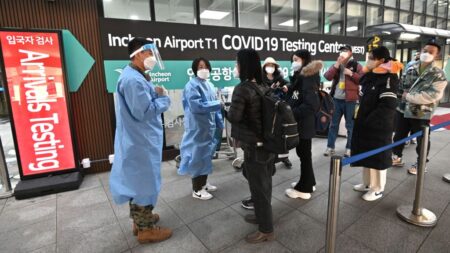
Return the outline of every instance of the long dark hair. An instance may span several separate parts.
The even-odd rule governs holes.
[[[237,62],[239,66],[239,77],[242,82],[255,79],[258,84],[262,84],[262,72],[261,68],[260,57],[258,53],[253,49],[250,48],[246,49],[242,49],[238,51],[237,56]]]
[[[372,53],[373,58],[378,60],[383,59],[384,59],[384,63],[386,63],[391,60],[396,60],[390,57],[390,53],[388,49],[384,46],[380,46],[378,47],[373,49],[371,53]]]

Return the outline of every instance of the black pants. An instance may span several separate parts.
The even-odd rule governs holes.
[[[199,191],[206,185],[207,181],[207,175],[203,175],[193,178],[192,179],[193,190],[195,191]]]
[[[422,130],[422,126],[430,126],[430,120],[413,119],[404,117],[403,113],[397,111],[397,124],[394,137],[394,142],[395,142],[407,137],[409,133],[413,134]],[[393,154],[399,156],[397,157],[402,157],[403,150],[405,145],[403,142],[402,144],[393,148]],[[419,157],[422,138],[422,136],[417,138],[416,152]],[[428,156],[431,144],[429,139],[428,145],[427,156]]]
[[[312,139],[300,139],[299,145],[296,148],[296,152],[299,157],[301,162],[300,167],[301,174],[300,175],[300,179],[294,189],[301,192],[309,193],[313,193],[313,188],[316,184],[312,163],[312,151],[311,153],[312,145]]]
[[[244,158],[245,162],[243,167],[243,171],[248,181],[251,194],[251,198],[254,202],[255,214],[259,227],[259,231],[265,233],[269,233],[273,232],[273,221],[271,201],[272,193],[272,183],[273,163],[275,158],[275,154],[270,153],[262,148],[249,145],[242,145],[242,149],[244,150]]]

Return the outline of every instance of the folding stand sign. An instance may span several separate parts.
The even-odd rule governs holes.
[[[70,105],[65,76],[65,72],[62,48],[61,32],[52,30],[26,30],[0,29],[1,60],[4,68],[3,75],[10,114],[10,117],[21,179],[15,190],[16,199],[20,199],[69,190],[77,189],[81,183],[82,179],[77,162],[75,139],[71,126]]]

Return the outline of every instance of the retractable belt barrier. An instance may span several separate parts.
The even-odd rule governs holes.
[[[397,210],[397,214],[402,220],[418,226],[427,227],[435,226],[437,222],[436,216],[430,211],[420,206],[421,198],[424,181],[429,136],[429,132],[445,127],[450,125],[450,120],[436,125],[432,127],[424,126],[422,130],[407,137],[388,145],[360,154],[346,158],[339,156],[335,156],[331,157],[330,170],[329,197],[328,202],[326,240],[326,253],[335,253],[336,235],[337,227],[341,177],[342,167],[351,164],[389,149],[423,135],[423,140],[421,143],[417,173],[417,178],[414,204],[411,206],[400,206]],[[450,181],[450,174],[444,176],[444,181]]]

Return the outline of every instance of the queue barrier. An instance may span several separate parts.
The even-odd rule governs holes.
[[[423,187],[428,145],[429,135],[430,131],[435,131],[450,125],[450,120],[436,125],[432,127],[426,126],[422,127],[422,130],[407,137],[388,145],[360,154],[346,158],[339,156],[332,156],[330,164],[329,194],[327,216],[326,243],[326,253],[334,253],[335,251],[339,205],[340,193],[341,175],[343,167],[392,148],[406,142],[423,135],[423,139],[421,143],[417,173],[415,197],[413,206],[400,206],[397,210],[397,214],[402,220],[418,226],[427,227],[435,226],[437,222],[436,216],[430,210],[421,207],[421,198]],[[444,175],[444,179],[450,181],[450,174]]]

